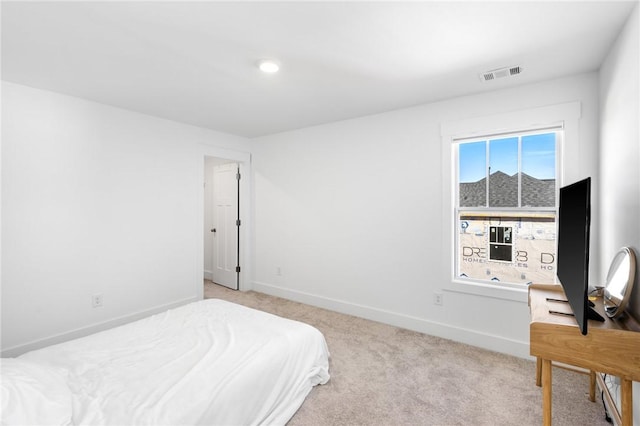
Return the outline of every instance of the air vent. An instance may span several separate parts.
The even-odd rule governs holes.
[[[480,79],[485,82],[506,77],[509,77],[520,74],[522,71],[522,67],[518,66],[514,66],[512,67],[507,67],[499,69],[488,71],[480,74]]]

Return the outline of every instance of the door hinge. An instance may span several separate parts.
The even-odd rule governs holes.
[[[236,175],[236,180],[240,181],[239,180],[241,179],[241,175],[238,171]]]
[[[241,221],[242,220],[238,219],[236,221],[236,226],[241,226]]]
[[[237,273],[240,273],[241,272],[241,268],[240,266],[236,266],[236,269],[235,269]]]

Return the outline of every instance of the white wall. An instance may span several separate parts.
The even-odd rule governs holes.
[[[202,236],[204,151],[215,149],[248,151],[248,143],[245,139],[147,116],[63,95],[2,82],[2,356],[11,356],[26,350],[82,334],[164,308],[202,297],[203,243]],[[95,294],[103,294],[104,307],[92,309],[91,298]]]
[[[639,10],[637,5],[601,68],[600,75],[600,167],[602,194],[600,209],[603,224],[601,268],[604,278],[614,254],[621,246],[629,246],[634,249],[640,261],[640,130],[639,126],[640,108],[640,99]],[[640,321],[640,286],[636,280],[632,306],[635,317]],[[640,276],[640,263],[638,261],[636,275]]]
[[[442,184],[451,173],[450,164],[443,162],[441,134],[440,123],[575,101],[580,101],[582,118],[579,123],[579,148],[575,148],[576,158],[568,158],[567,165],[574,174],[597,176],[597,74],[590,73],[527,86],[453,99],[412,108],[255,139],[252,144],[255,200],[255,289],[261,291],[522,356],[527,356],[529,316],[525,291],[504,298],[499,294],[490,297],[456,292],[445,292],[443,306],[433,305],[433,293],[452,287],[448,253],[444,248],[442,228],[448,189]]]
[[[636,278],[631,298],[630,310],[636,319],[640,320],[640,131],[639,123],[640,111],[640,56],[639,52],[640,36],[639,30],[640,16],[640,7],[636,6],[600,70],[600,167],[602,200],[600,207],[602,230],[601,244],[602,248],[600,262],[604,280],[612,257],[621,246],[631,246],[637,255]],[[633,383],[634,425],[640,425],[640,383]]]

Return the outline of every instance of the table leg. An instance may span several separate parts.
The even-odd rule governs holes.
[[[590,371],[590,380],[589,395],[589,399],[591,402],[595,402],[595,398],[596,388],[595,390],[596,384],[596,375],[595,371],[591,370]]]
[[[633,422],[632,401],[632,381],[628,379],[621,378],[621,412],[622,426],[632,426]]]
[[[536,386],[540,387],[541,385],[541,376],[542,362],[540,357],[537,357],[536,360]]]
[[[552,365],[551,360],[543,359],[541,368],[542,382],[543,404],[543,426],[551,426],[552,422]]]

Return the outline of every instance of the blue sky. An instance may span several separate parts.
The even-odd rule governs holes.
[[[555,178],[555,133],[522,136],[522,172],[539,179],[548,179]],[[486,176],[486,165],[487,145],[486,141],[468,143],[461,143],[459,149],[459,164],[460,182],[476,182]],[[493,139],[489,141],[489,165],[491,172],[502,171],[510,176],[518,172],[518,137],[509,138]]]

